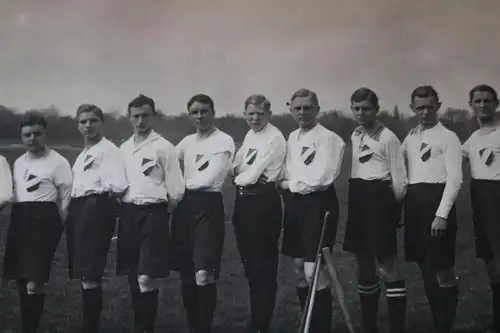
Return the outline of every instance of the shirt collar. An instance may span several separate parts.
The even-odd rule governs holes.
[[[381,122],[377,121],[376,121],[375,125],[374,130],[369,132],[362,126],[358,126],[354,131],[354,135],[357,136],[362,136],[366,135],[376,141],[379,141],[380,139],[381,134],[385,128],[385,127]]]
[[[139,150],[146,145],[155,141],[161,138],[161,136],[153,130],[151,130],[151,131],[145,140],[144,140],[137,145],[135,143],[135,133],[131,138],[131,143],[133,147],[134,152],[138,151]]]

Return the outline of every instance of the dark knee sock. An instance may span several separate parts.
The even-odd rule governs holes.
[[[302,287],[296,287],[296,289],[297,297],[298,297],[301,310],[302,311],[304,311],[307,300],[308,295],[309,291],[309,287],[308,286],[304,286]]]
[[[378,277],[371,280],[359,281],[358,287],[358,291],[360,299],[362,316],[363,326],[364,330],[368,333],[373,333],[377,332],[378,328],[377,320],[378,314],[379,299],[380,293],[380,281]]]
[[[438,318],[437,322],[439,331],[444,333],[445,332],[450,332],[452,326],[456,315],[456,311],[458,302],[458,285],[453,286],[439,287],[438,300]]]
[[[137,297],[137,313],[139,314],[139,318],[138,325],[136,324],[137,333],[153,333],[156,320],[158,303],[158,290],[157,289],[144,292],[139,292],[136,297]]]
[[[332,316],[332,296],[329,288],[325,288],[317,291],[315,297],[310,328],[310,332],[317,333],[327,333],[331,332]]]
[[[492,329],[496,331],[500,331],[500,283],[492,283],[491,286],[492,298],[493,320]]]
[[[390,333],[399,333],[404,332],[406,320],[406,305],[407,301],[406,290],[406,282],[403,280],[385,282],[389,320],[390,328]]]
[[[189,329],[192,333],[195,331],[197,319],[197,306],[198,300],[197,293],[198,289],[196,283],[181,283],[181,287],[183,302],[184,307]]]
[[[433,324],[435,328],[437,328],[438,302],[439,285],[437,279],[435,278],[424,278],[424,287],[426,294],[433,319]]]
[[[90,289],[82,289],[83,314],[82,333],[98,333],[100,325],[100,318],[102,307],[102,288],[100,285],[99,287]]]
[[[209,333],[211,330],[213,319],[217,301],[217,288],[215,283],[211,283],[206,285],[201,286],[197,286],[198,301],[197,304],[197,328],[200,333]]]
[[[39,323],[43,313],[45,300],[45,294],[29,294],[25,293],[25,294],[21,296],[21,303],[22,315],[21,313],[22,320],[23,332],[28,333],[36,333],[38,329]]]

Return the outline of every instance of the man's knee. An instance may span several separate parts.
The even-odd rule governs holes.
[[[500,283],[500,263],[495,260],[486,260],[485,263],[490,281],[492,284],[499,283]]]
[[[215,277],[214,273],[206,271],[207,270],[200,270],[195,273],[195,277],[196,283],[198,286],[203,286],[209,284],[215,283]]]
[[[137,278],[137,283],[141,292],[146,292],[155,289],[155,284],[154,286],[155,280],[155,279],[147,275],[139,275]]]
[[[329,280],[325,265],[321,264],[317,281],[317,285],[316,290],[320,290],[324,289],[329,286]],[[305,262],[304,265],[304,271],[306,280],[308,284],[308,285],[312,285],[314,278],[315,269],[316,263],[314,262]]]
[[[97,288],[101,286],[101,281],[96,280],[82,279],[81,282],[82,288],[85,290],[89,289],[93,289]]]
[[[295,274],[297,282],[296,282],[298,287],[307,287],[308,285],[304,269],[304,260],[301,258],[294,258],[293,261]]]
[[[358,280],[363,281],[370,281],[376,277],[377,275],[376,264],[375,259],[373,256],[369,255],[358,255],[356,256],[357,264],[357,268]]]
[[[44,292],[44,284],[33,281],[28,281],[26,284],[26,290],[27,294],[31,295],[32,294],[40,294]]]
[[[445,269],[437,271],[436,276],[439,286],[443,287],[447,287],[456,285],[456,276],[454,268],[447,268],[449,269]]]
[[[386,258],[379,260],[379,272],[380,276],[384,281],[389,282],[396,281],[400,279],[400,275],[399,268],[398,264],[396,262],[396,258],[394,257],[388,257],[390,258]]]

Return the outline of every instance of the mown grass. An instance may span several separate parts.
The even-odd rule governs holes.
[[[488,280],[482,265],[474,256],[474,241],[468,192],[468,180],[466,180],[457,202],[459,217],[459,228],[457,246],[457,267],[461,293],[455,326],[457,330],[471,332],[481,331],[491,318]],[[235,242],[231,224],[227,223],[227,228],[221,276],[218,289],[219,301],[214,322],[214,332],[243,332],[248,309],[247,287]],[[66,267],[65,238],[60,244],[55,258],[50,282],[47,287],[48,298],[40,332],[78,332],[81,308],[79,285],[78,281],[68,281]],[[126,279],[114,276],[116,249],[114,243],[108,257],[108,263],[104,285],[105,294],[102,321],[103,332],[131,332],[133,318]],[[334,256],[340,278],[345,290],[347,305],[356,326],[360,324],[360,317],[356,286],[355,263],[352,256],[341,251],[347,204],[347,182],[350,165],[350,155],[347,151],[341,175],[337,183],[337,190],[341,207],[339,228]],[[281,257],[279,273],[279,290],[273,325],[276,332],[294,332],[298,324],[299,309],[295,294],[295,284],[291,262],[288,258]],[[161,282],[160,303],[156,328],[158,332],[186,332],[178,275],[174,273],[169,277]],[[404,263],[400,258],[403,274],[408,279],[409,290],[408,313],[408,328],[413,332],[431,332],[431,320],[421,281],[416,266]],[[0,327],[5,332],[15,332],[20,329],[19,310],[19,302],[14,283],[4,281],[0,286]],[[6,232],[8,225],[8,208],[0,214],[0,263],[3,257]],[[232,213],[232,203],[234,199],[234,189],[228,184],[223,192],[228,221]],[[334,304],[334,325],[337,332],[346,332],[339,306]],[[384,297],[381,297],[380,310],[380,321],[381,331],[387,331],[387,314]],[[17,149],[0,149],[0,153],[12,163],[21,152]],[[78,150],[58,148],[72,163]],[[400,234],[400,249],[402,254],[401,229]]]

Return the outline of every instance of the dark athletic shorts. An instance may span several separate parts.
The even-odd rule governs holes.
[[[172,217],[171,236],[171,269],[180,272],[182,276],[183,274],[191,275],[198,271],[202,270],[213,273],[217,279],[219,275],[224,244],[225,226],[225,218],[224,207],[222,199],[222,194],[218,192],[198,191],[186,190],[183,198],[174,212]]]
[[[471,179],[470,188],[471,203],[473,212],[473,219],[475,234],[476,257],[486,260],[500,259],[500,181],[488,180]]]
[[[445,186],[444,184],[418,183],[408,185],[406,197],[404,203],[405,229],[404,236],[405,256],[407,261],[422,264],[432,271],[438,271],[452,268],[455,263],[455,249],[457,229],[457,224],[456,209],[454,205],[451,209],[447,219],[448,226],[444,236],[435,237],[431,236],[431,226],[440,203]]]
[[[358,179],[349,179],[348,212],[348,216],[344,240],[343,250],[360,255],[370,255],[382,259],[393,257],[397,256],[397,228],[401,214],[402,203],[399,203],[395,198],[392,190],[390,181]]]
[[[24,280],[45,283],[49,281],[53,259],[64,228],[62,224],[58,209],[55,203],[51,202],[22,202],[13,204],[11,212],[11,219],[8,231],[3,270],[3,278],[11,280]]]
[[[113,235],[116,222],[118,209],[117,210],[118,203],[114,198],[107,194],[95,194],[71,199],[66,231],[67,235],[68,266],[70,279],[75,279],[98,280],[102,278],[107,261],[107,256]]]
[[[332,250],[336,239],[338,217],[339,209],[335,188],[332,184],[328,189],[303,195],[284,190],[283,199],[285,204],[284,227],[284,232],[282,246],[282,253],[287,256],[293,258],[302,258],[308,262],[315,262],[320,240],[325,214],[328,210],[330,213],[326,226],[325,235],[320,248],[328,247]]]
[[[139,205],[128,203],[121,203],[118,233],[116,274],[119,276],[124,275],[146,275],[156,278],[169,277],[169,215],[167,211],[168,204],[166,203],[158,203]]]

